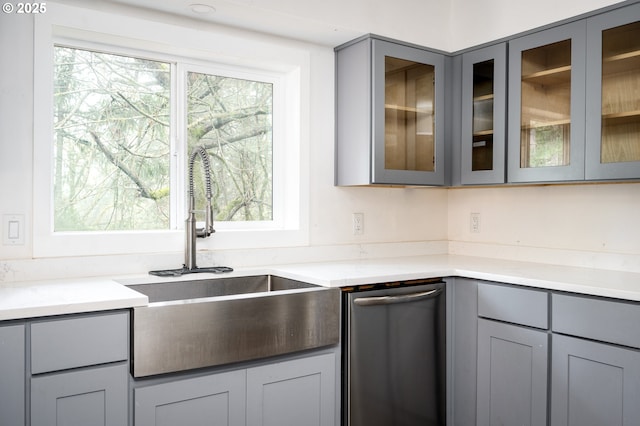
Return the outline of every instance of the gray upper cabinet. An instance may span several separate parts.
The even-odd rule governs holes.
[[[460,167],[462,184],[499,184],[505,182],[506,104],[506,42],[464,53],[462,57],[462,86]]]
[[[585,137],[585,94],[586,22],[581,20],[518,38],[509,42],[509,88],[508,147],[508,182],[578,181],[584,179]]]
[[[376,36],[369,35],[345,44],[336,48],[336,185],[443,185],[445,181],[444,128],[445,93],[444,78],[445,56],[440,53]]]
[[[620,179],[640,177],[640,4],[636,3],[632,5],[587,19],[587,86],[586,179]]]

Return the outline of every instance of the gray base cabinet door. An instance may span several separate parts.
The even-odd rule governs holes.
[[[324,354],[306,358],[293,360],[249,369],[247,373],[247,426],[336,426],[336,400],[335,371],[336,359],[335,354]]]
[[[246,373],[244,369],[230,372],[220,373],[207,376],[192,378],[135,389],[134,426],[245,426],[245,387]]]
[[[478,319],[478,370],[477,393],[477,426],[515,425],[545,426],[547,421],[547,364],[548,336],[546,332],[483,319]]]
[[[640,426],[640,351],[619,347],[601,343],[554,334],[552,343],[551,408],[551,426]]]
[[[31,426],[122,426],[128,424],[128,369],[126,363],[121,364],[45,375],[33,377],[31,381]]]
[[[25,329],[24,325],[0,326],[0,423],[4,426],[25,426]]]

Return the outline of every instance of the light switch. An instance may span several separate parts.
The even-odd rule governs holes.
[[[20,235],[20,222],[16,220],[9,220],[8,233],[8,238],[11,239],[18,239]]]
[[[3,243],[5,245],[23,245],[25,237],[24,222],[24,215],[3,215],[2,225]]]

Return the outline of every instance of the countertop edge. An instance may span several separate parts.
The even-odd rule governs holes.
[[[336,288],[363,284],[440,277],[444,278],[455,277],[505,283],[542,289],[640,302],[640,273],[564,266],[454,255],[426,255],[422,256],[281,265],[268,267],[239,269],[231,274],[237,276],[264,274],[271,274],[322,286]],[[159,282],[157,278],[142,274],[128,277],[104,277],[28,282],[0,283],[0,320],[17,320],[39,317],[131,308],[148,305],[148,298],[124,285],[136,283]],[[200,274],[196,276],[182,277],[179,279],[199,279],[229,275]]]

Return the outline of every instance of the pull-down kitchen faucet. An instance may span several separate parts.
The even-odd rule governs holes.
[[[189,206],[188,215],[185,224],[185,260],[184,267],[189,270],[193,270],[198,268],[196,264],[196,237],[204,238],[208,237],[216,231],[213,227],[213,210],[211,200],[212,196],[211,183],[211,172],[208,153],[203,146],[197,148],[191,153],[188,164]],[[201,229],[196,229],[195,201],[193,171],[195,161],[198,154],[201,158],[202,166],[205,179],[205,194],[206,198],[205,221],[205,227]]]
[[[188,190],[189,205],[187,217],[185,221],[185,260],[182,268],[177,269],[150,271],[149,274],[161,276],[178,276],[189,273],[208,272],[213,273],[230,272],[234,269],[225,266],[207,267],[201,268],[197,266],[196,259],[196,238],[207,238],[215,232],[213,225],[213,219],[211,172],[208,153],[204,147],[201,146],[193,150],[189,158],[188,167]],[[205,218],[205,224],[204,228],[196,229],[196,217],[194,187],[193,169],[197,156],[200,156],[202,164],[205,181],[205,195],[206,199]]]

